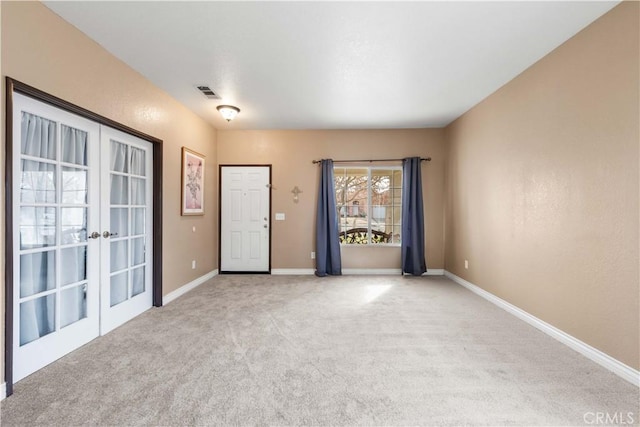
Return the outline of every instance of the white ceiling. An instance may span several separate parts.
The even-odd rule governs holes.
[[[445,126],[617,4],[619,1],[599,2],[273,2],[65,2],[46,1],[48,7],[196,113],[220,129],[314,129],[413,128]],[[230,103],[242,109],[235,121],[226,124],[214,108],[221,103]],[[222,96],[222,100],[208,100],[193,86],[205,83]]]

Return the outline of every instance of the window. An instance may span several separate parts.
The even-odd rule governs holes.
[[[340,242],[344,244],[401,244],[401,207],[402,171],[401,167],[368,167],[348,166],[346,167],[334,167],[334,175],[336,195],[336,202],[339,220]]]

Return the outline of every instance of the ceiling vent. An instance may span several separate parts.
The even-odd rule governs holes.
[[[203,85],[197,85],[196,88],[201,92],[209,99],[220,99],[222,98],[212,91],[209,86]]]

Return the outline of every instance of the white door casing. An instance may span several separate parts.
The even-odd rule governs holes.
[[[270,166],[221,166],[220,185],[221,196],[220,267],[221,272],[269,272],[270,266]]]

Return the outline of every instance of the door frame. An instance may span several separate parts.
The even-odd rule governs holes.
[[[272,164],[219,164],[218,173],[218,257],[218,271],[222,274],[271,274],[272,264],[271,266],[272,254],[272,192],[273,188],[272,183]],[[268,227],[269,231],[268,236],[269,253],[268,266],[268,271],[264,272],[246,271],[222,271],[221,266],[221,261],[222,225],[222,167],[267,167],[269,171],[269,218]]]
[[[13,314],[14,297],[13,290],[14,282],[13,259],[14,255],[13,250],[14,240],[13,227],[13,93],[16,92],[98,123],[132,135],[152,143],[153,165],[153,215],[152,272],[153,306],[162,307],[162,159],[163,155],[162,140],[151,136],[59,98],[9,77],[5,77],[5,86],[5,214],[5,323],[4,327],[5,335],[5,367],[4,372],[7,398],[13,393]]]

